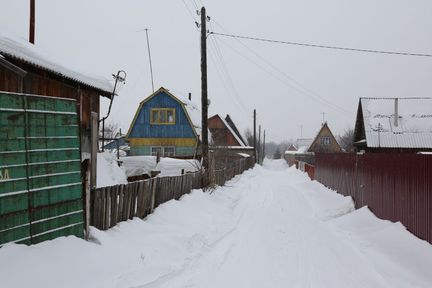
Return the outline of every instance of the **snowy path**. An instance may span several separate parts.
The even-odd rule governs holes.
[[[197,256],[189,261],[182,271],[138,287],[285,287],[344,287],[387,287],[386,282],[371,266],[357,251],[341,242],[337,235],[324,228],[322,222],[314,218],[312,209],[299,189],[295,179],[285,171],[264,170],[259,177],[252,178],[248,188],[235,209],[235,227]]]
[[[245,172],[211,194],[195,191],[178,201],[170,201],[162,205],[144,221],[137,219],[122,223],[106,232],[93,230],[94,243],[72,237],[62,238],[29,247],[21,245],[8,245],[0,250],[0,287],[65,287],[142,288],[185,287],[329,287],[333,288],[342,287],[432,287],[432,246],[412,236],[400,224],[379,220],[365,208],[352,212],[352,202],[350,198],[339,195],[310,180],[302,173],[294,169],[288,169],[283,161],[269,161],[263,166]]]

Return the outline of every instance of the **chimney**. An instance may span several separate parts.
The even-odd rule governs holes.
[[[35,0],[30,0],[30,14],[29,33],[29,42],[33,44],[35,43]]]
[[[191,97],[192,97],[190,92],[189,91],[188,98],[191,102]]]
[[[399,117],[398,108],[398,98],[395,98],[394,105],[394,126],[397,127],[398,127],[398,121]]]

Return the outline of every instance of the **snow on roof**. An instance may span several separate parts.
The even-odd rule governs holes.
[[[105,78],[85,75],[63,66],[49,59],[40,48],[26,41],[8,35],[0,34],[0,55],[6,58],[10,57],[48,71],[68,79],[108,93],[112,93],[113,87],[111,83]]]
[[[305,153],[309,148],[313,141],[313,139],[311,138],[298,138],[296,142],[297,154]]]
[[[184,97],[176,95],[174,96],[183,103],[186,110],[191,120],[195,130],[197,134],[201,136],[202,129],[201,116],[201,111],[198,104],[194,102],[185,97]]]
[[[251,155],[244,153],[236,153],[242,157],[247,158],[251,157]]]
[[[361,103],[367,146],[372,147],[405,148],[432,148],[432,98],[360,98]],[[395,124],[395,99],[397,99],[398,112],[397,127]]]
[[[232,128],[229,124],[224,118],[219,116],[219,117],[230,132],[235,138],[238,143],[243,147],[246,146],[237,134]]]

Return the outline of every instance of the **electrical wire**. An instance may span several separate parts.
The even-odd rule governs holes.
[[[234,85],[226,66],[222,64],[223,60],[221,59],[220,52],[218,53],[218,49],[215,43],[210,39],[211,49],[208,50],[210,55],[211,59],[215,65],[215,69],[228,95],[230,95],[232,100],[234,100],[235,104],[244,112],[246,117],[249,118],[249,113],[246,108],[243,102],[240,98]]]
[[[194,6],[195,6],[197,12],[199,9],[199,8],[195,0],[191,0],[191,1],[193,5]]]
[[[285,80],[278,75],[276,75],[272,72],[267,69],[260,64],[253,60],[230,45],[223,41],[220,42],[224,44],[224,45],[228,47],[236,53],[247,60],[252,63],[265,72],[283,84],[293,89],[319,103],[328,107],[342,115],[348,119],[350,119],[351,113],[350,113],[342,108],[341,108],[329,101],[321,98],[322,97],[318,98],[317,96],[306,93],[290,83]]]
[[[246,36],[236,35],[232,34],[222,33],[211,31],[210,34],[228,37],[235,38],[250,40],[265,42],[276,43],[281,44],[301,46],[317,48],[340,50],[359,52],[370,53],[386,54],[395,55],[409,56],[426,57],[432,57],[432,54],[418,53],[403,52],[389,51],[380,50],[366,49],[355,48],[345,47],[332,46],[328,45],[323,45],[308,43],[304,43],[288,41],[276,40],[262,38]]]
[[[304,85],[278,68],[270,62],[256,52],[239,39],[235,38],[238,42],[252,53],[271,68],[275,71],[283,76],[288,80],[298,86],[298,87],[289,84],[290,87],[307,96],[316,100],[320,101],[333,109],[337,109],[347,115],[351,115],[351,113],[347,110],[329,101]],[[254,61],[250,59],[246,59],[250,61],[261,68],[261,69],[266,70],[266,69]],[[221,25],[218,22],[214,21],[218,26],[225,31],[227,30]],[[269,71],[264,71],[270,74],[274,77],[279,78]],[[243,55],[244,59],[249,57]],[[304,91],[299,90],[299,86]]]
[[[186,3],[185,0],[182,0],[183,3],[188,12],[192,18],[195,24],[196,19],[194,15],[194,14],[190,8]]]

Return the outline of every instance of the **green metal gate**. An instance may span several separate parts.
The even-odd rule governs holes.
[[[10,242],[33,244],[63,236],[70,235],[83,236],[83,217],[82,186],[80,168],[80,148],[79,127],[76,104],[76,100],[0,92],[0,246]]]

